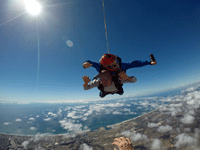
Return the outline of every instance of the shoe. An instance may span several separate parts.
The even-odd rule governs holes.
[[[116,94],[123,95],[124,91],[123,92],[123,88],[115,93],[118,93]]]
[[[106,93],[105,93],[101,91],[100,92],[99,96],[102,98],[106,96],[108,94]]]

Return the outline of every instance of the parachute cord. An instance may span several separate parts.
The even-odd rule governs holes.
[[[109,53],[108,40],[107,32],[106,21],[105,15],[104,4],[103,0],[102,1],[102,3],[104,15],[104,21],[105,29],[106,39],[107,45],[108,55]]]

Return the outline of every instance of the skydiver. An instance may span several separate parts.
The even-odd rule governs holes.
[[[93,62],[89,60],[85,61],[83,64],[83,68],[88,68],[92,66],[92,67],[96,68],[96,70],[100,73],[104,73],[101,71],[106,70],[107,70],[110,72],[112,81],[114,82],[115,86],[117,89],[117,93],[121,95],[124,93],[122,88],[123,84],[122,84],[118,75],[120,72],[125,71],[125,73],[127,69],[138,67],[142,67],[146,65],[156,65],[157,63],[153,55],[151,53],[150,57],[151,61],[142,61],[138,60],[128,63],[121,63],[121,59],[117,56],[112,54],[104,54],[99,61],[99,63]],[[98,88],[100,91],[101,89],[100,95],[103,91],[104,93],[104,87],[101,83]]]
[[[100,77],[98,78],[97,78],[92,81],[90,80],[88,76],[86,76],[82,77],[84,81],[84,82],[83,86],[84,90],[88,90],[93,88],[95,87],[99,87],[101,84],[104,88],[103,92],[101,89],[99,96],[102,98],[109,94],[113,94],[117,93],[117,94],[121,95],[124,93],[120,91],[119,92],[115,85],[111,78],[112,78],[110,72],[107,70],[103,70],[98,76]],[[137,80],[134,76],[130,77],[128,77],[124,71],[123,71],[118,74],[121,82],[122,84],[125,83],[135,83]]]

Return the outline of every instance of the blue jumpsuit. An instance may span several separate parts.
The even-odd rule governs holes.
[[[129,63],[121,63],[121,71],[126,71],[128,69],[139,67],[144,67],[142,66],[150,65],[150,63],[151,62],[147,61],[135,60],[137,61],[133,61]],[[100,63],[93,62],[89,60],[84,61],[87,62],[88,62],[93,65],[91,66],[94,67],[97,71],[99,74],[100,70]],[[101,91],[100,93],[100,97],[103,97],[107,94]],[[117,74],[117,71],[111,71],[111,75],[113,75]],[[122,95],[123,93],[123,88],[122,91],[121,90],[118,94]]]

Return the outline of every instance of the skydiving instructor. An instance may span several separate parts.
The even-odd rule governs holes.
[[[150,65],[156,65],[157,63],[152,53],[150,56],[150,61],[146,61],[136,60],[129,63],[122,63],[120,58],[118,56],[111,54],[104,54],[99,61],[99,63],[93,62],[89,60],[85,61],[83,64],[83,68],[86,68],[93,67],[99,72],[98,77],[99,78],[95,78],[91,81],[88,76],[86,76],[82,77],[84,81],[85,82],[83,86],[84,90],[87,90],[97,86],[100,91],[100,97],[104,98],[103,97],[108,94],[116,94],[114,93],[121,95],[124,93],[122,86],[123,86],[123,83],[134,83],[138,80],[133,76],[130,77],[126,75],[126,70],[128,69]]]

